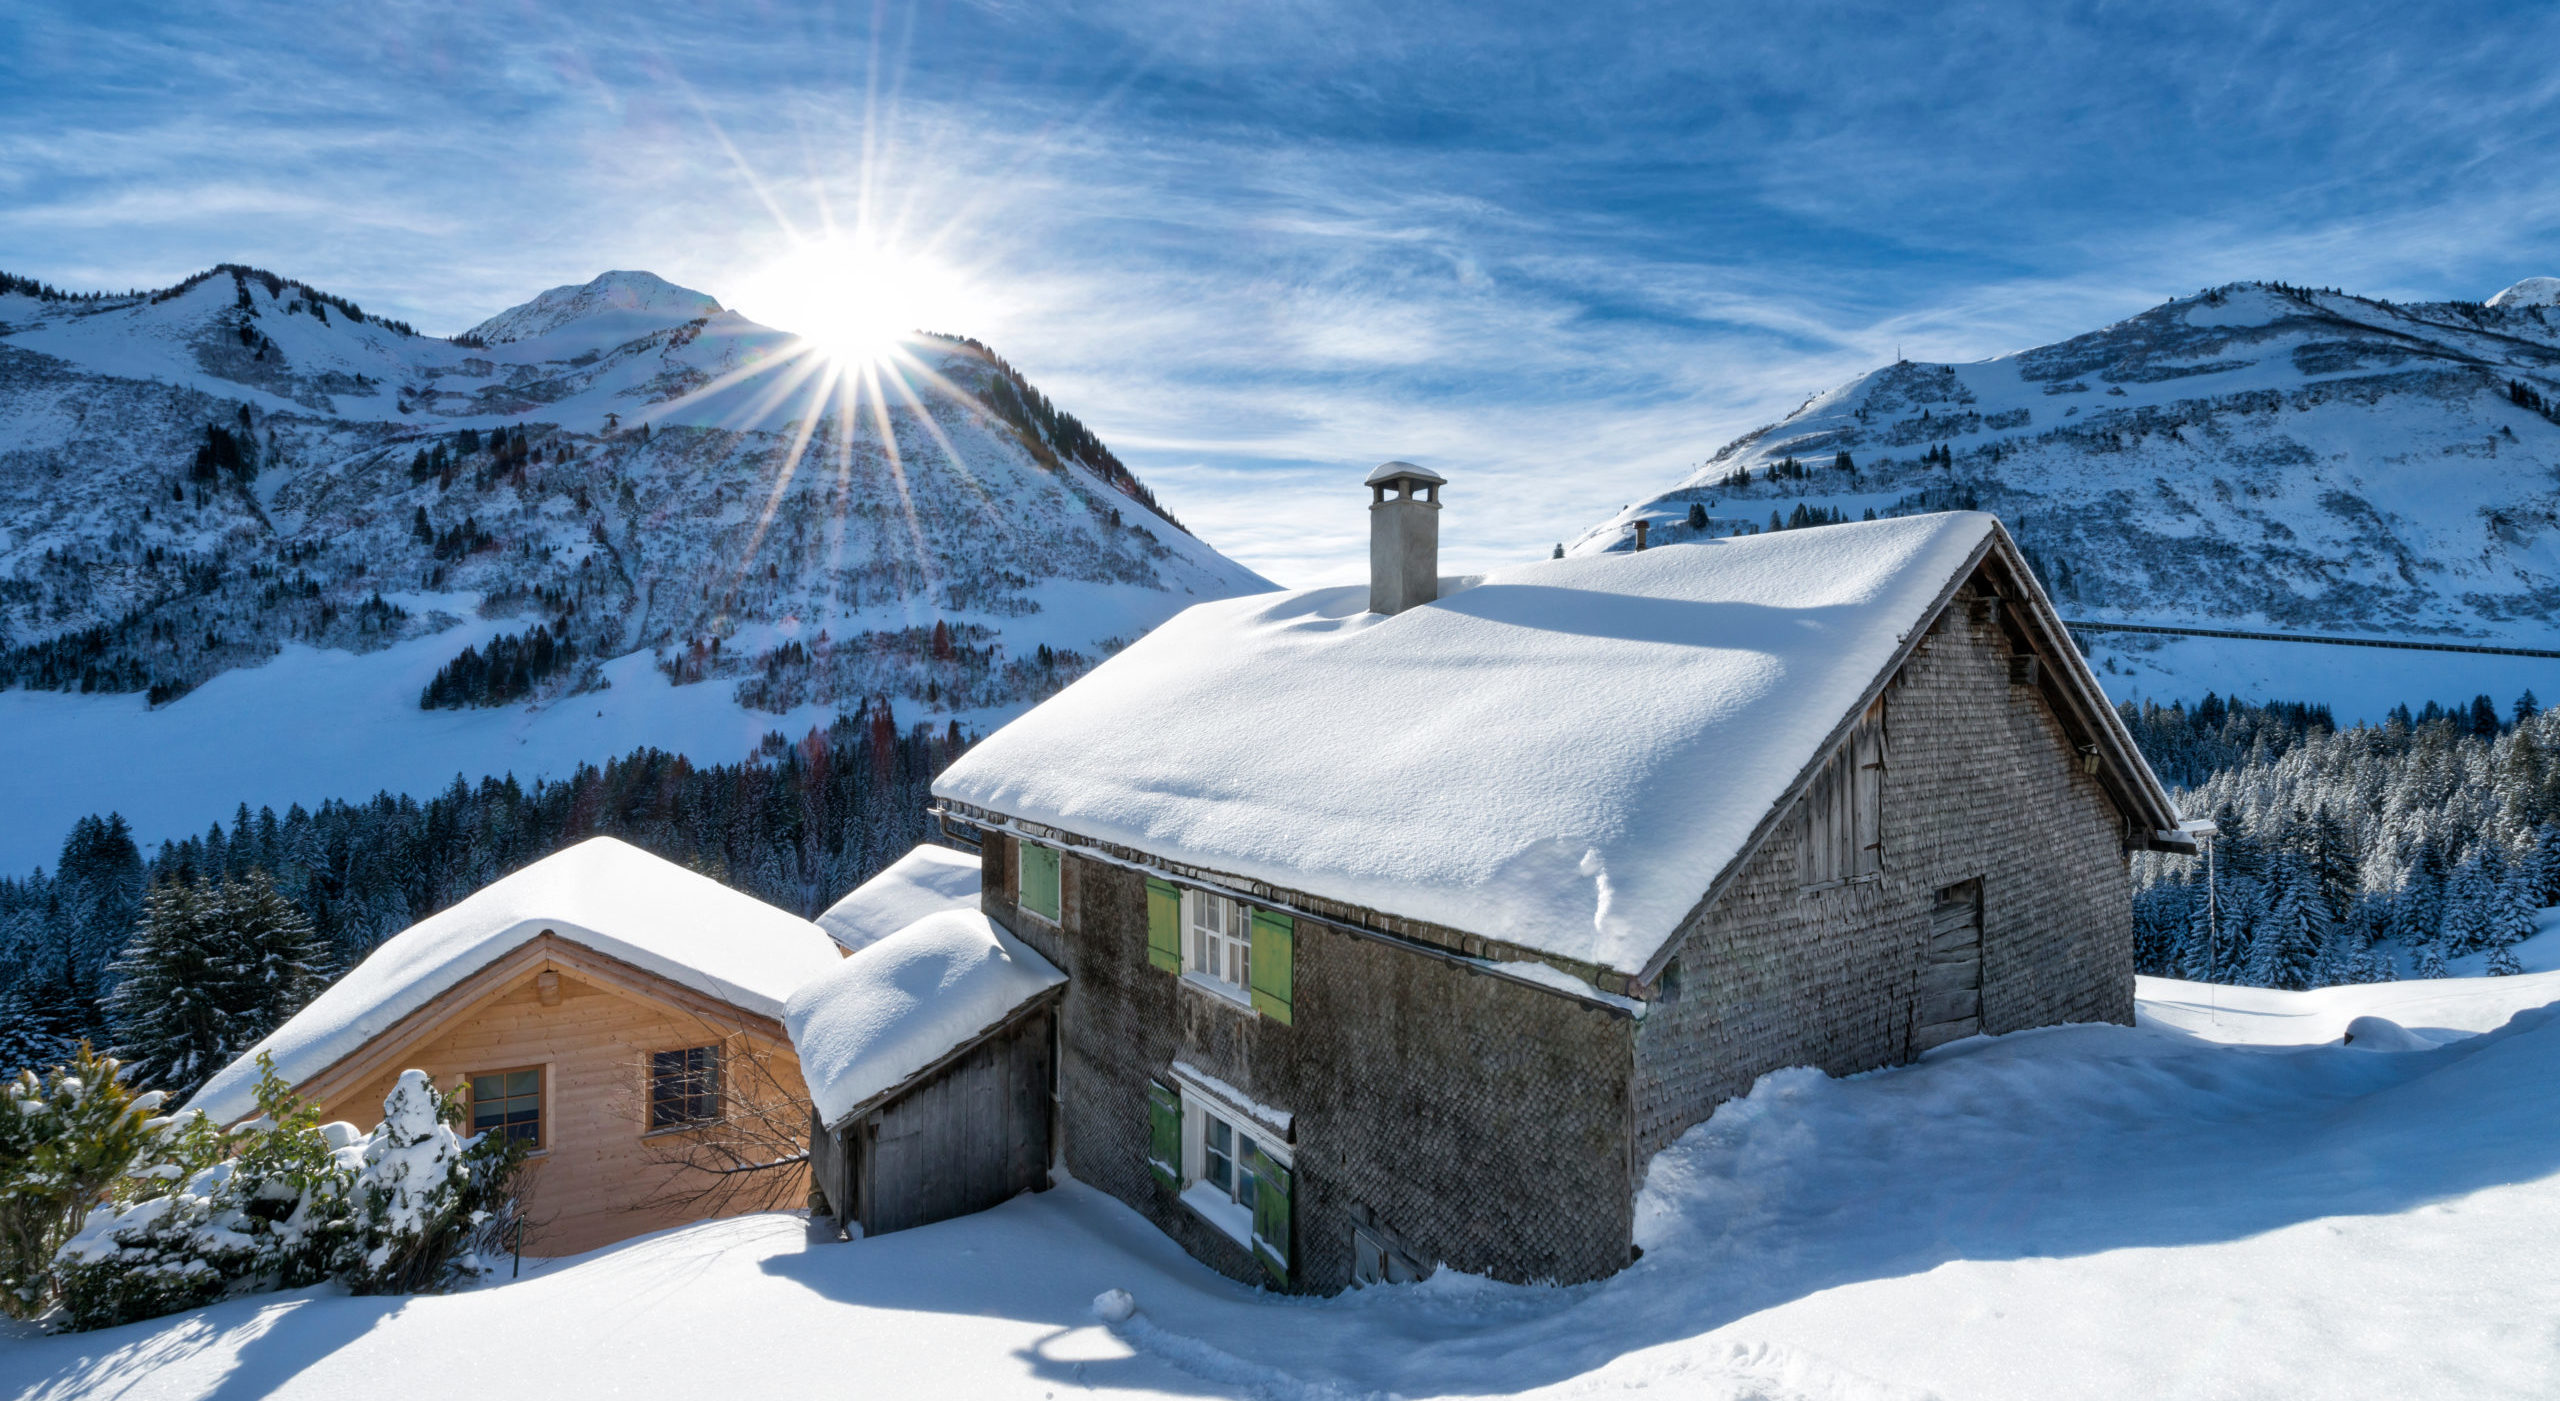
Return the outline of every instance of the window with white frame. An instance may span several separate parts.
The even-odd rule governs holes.
[[[1246,997],[1250,982],[1251,911],[1245,904],[1207,891],[1185,891],[1185,971],[1197,973],[1240,998]]]
[[[1182,1200],[1201,1216],[1283,1273],[1287,1271],[1292,1169],[1288,1152],[1268,1131],[1205,1096],[1186,1090],[1181,1097],[1181,1130],[1184,1142]]]

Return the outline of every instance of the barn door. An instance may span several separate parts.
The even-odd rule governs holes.
[[[1930,917],[1928,951],[1921,970],[1914,1014],[1912,1050],[1916,1053],[1946,1042],[1982,1032],[1982,881],[1975,879],[1940,891]]]

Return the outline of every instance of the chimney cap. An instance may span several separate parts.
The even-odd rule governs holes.
[[[1369,474],[1362,484],[1373,487],[1385,485],[1401,480],[1410,480],[1423,485],[1444,485],[1447,479],[1436,472],[1405,461],[1389,461],[1380,465]]]

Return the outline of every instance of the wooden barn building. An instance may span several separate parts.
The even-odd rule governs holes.
[[[780,1019],[789,994],[844,962],[835,943],[815,925],[618,841],[598,837],[525,867],[395,936],[194,1095],[189,1105],[227,1124],[253,1115],[258,1052],[325,1117],[374,1124],[391,1083],[410,1067],[467,1096],[467,1128],[517,1135],[531,1147],[529,1254],[572,1254],[703,1215],[671,1189],[667,1138],[709,1133],[760,1094],[797,1106],[801,1071]],[[806,1195],[784,1183],[769,1198]]]
[[[983,842],[983,945],[1064,976],[1007,1004],[1056,1020],[1054,1149],[1068,1171],[1144,1213],[1203,1261],[1238,1278],[1314,1293],[1451,1266],[1508,1280],[1589,1281],[1632,1259],[1635,1197],[1653,1155],[1767,1071],[1810,1064],[1839,1075],[1906,1061],[1952,1039],[2063,1022],[2132,1019],[2130,853],[2191,848],[2170,804],[2005,532],[1984,513],[1919,516],[1539,562],[1465,580],[1436,575],[1439,477],[1391,463],[1372,476],[1372,584],[1208,602],[1187,611],[965,754],[934,785],[946,829]],[[888,1106],[885,1081],[827,1125]]]
[[[1055,967],[975,910],[946,910],[926,917],[862,949],[794,995],[785,1015],[813,1100],[811,1166],[814,1183],[834,1221],[870,1237],[988,1208],[1022,1191],[1047,1188],[1052,1164],[1056,1008],[1066,980]]]

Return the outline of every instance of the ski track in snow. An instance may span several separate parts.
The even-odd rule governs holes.
[[[1218,1395],[1283,1398],[1664,1394],[1756,1401],[1860,1401],[1925,1397],[2544,1396],[2560,1389],[2560,1283],[2547,1267],[2560,1238],[2560,995],[2560,972],[2284,993],[2142,980],[2141,1026],[2053,1028],[1944,1046],[1913,1066],[1834,1080],[1807,1069],[1776,1072],[1655,1160],[1637,1206],[1644,1259],[1612,1279],[1572,1288],[1510,1286],[1458,1275],[1320,1300],[1276,1297],[1211,1275],[1131,1211],[1075,1182],[970,1218],[851,1244],[815,1244],[795,1217],[771,1214],[674,1230],[453,1296],[384,1300],[316,1292],[250,1299],[89,1336],[0,1335],[0,1393],[31,1398],[319,1397],[366,1391],[593,1395],[706,1388],[725,1395],[862,1394],[907,1396]],[[2345,1020],[2384,1015],[2441,1046],[2390,1053],[2336,1044]],[[1092,1304],[1112,1287],[1134,1295],[1134,1312],[1099,1323]]]

